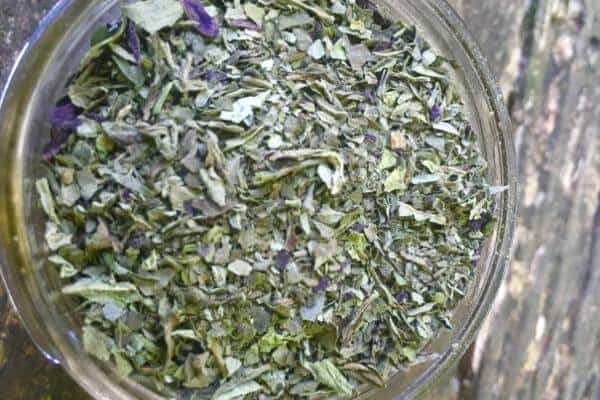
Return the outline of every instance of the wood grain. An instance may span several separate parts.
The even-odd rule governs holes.
[[[600,245],[598,241],[600,226],[600,160],[599,156],[600,92],[599,1],[568,1],[550,0],[528,1],[458,0],[454,4],[472,29],[480,30],[478,38],[500,79],[508,101],[513,120],[520,167],[521,199],[515,250],[510,271],[495,308],[467,358],[462,363],[458,378],[461,383],[458,396],[462,399],[600,399],[600,323],[598,318],[600,306]]]

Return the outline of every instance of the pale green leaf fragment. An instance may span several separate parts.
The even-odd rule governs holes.
[[[53,264],[60,267],[60,278],[64,279],[74,276],[79,272],[77,268],[70,262],[62,257],[58,255],[53,255],[48,258],[48,261]]]
[[[363,66],[370,60],[371,54],[368,48],[364,44],[360,43],[351,47],[348,51],[348,60],[352,68],[356,71],[361,71]]]
[[[436,303],[427,303],[421,306],[407,311],[407,316],[414,316],[426,313],[430,311],[435,307]]]
[[[302,11],[291,15],[284,15],[286,14],[280,16],[278,21],[279,25],[279,29],[282,31],[286,30],[290,28],[301,26],[314,22],[314,19],[307,14],[307,13]]]
[[[440,176],[436,174],[423,174],[415,176],[411,179],[411,183],[414,185],[433,183],[437,182],[441,180]]]
[[[418,222],[428,221],[440,225],[446,225],[447,221],[445,217],[440,215],[435,214],[421,211],[416,209],[410,205],[399,201],[398,208],[398,213],[399,217],[412,217]]]
[[[242,363],[239,359],[232,357],[225,357],[224,361],[227,372],[228,377],[231,376],[242,367]]]
[[[344,38],[339,38],[333,46],[330,52],[330,56],[332,59],[341,60],[345,60],[347,59],[346,52],[345,48],[346,46]]]
[[[221,178],[213,171],[215,170],[208,171],[205,169],[201,169],[199,173],[202,182],[205,186],[212,201],[216,203],[219,207],[226,207],[226,189]]]
[[[459,130],[453,125],[449,123],[445,122],[438,122],[433,124],[432,123],[432,128],[435,130],[457,136],[461,135],[460,134]]]
[[[102,54],[104,49],[109,45],[116,42],[120,39],[124,32],[126,24],[122,20],[119,29],[113,34],[102,41],[96,44],[90,48],[80,62],[80,65],[82,68]]]
[[[79,188],[77,184],[67,185],[61,186],[58,201],[59,204],[64,205],[68,207],[73,207],[81,197]]]
[[[396,166],[397,162],[397,159],[395,153],[387,149],[384,149],[382,154],[381,159],[378,165],[378,169],[381,170],[385,170]]]
[[[211,269],[214,281],[217,287],[223,287],[226,285],[227,277],[227,271],[225,268],[218,266],[212,266]]]
[[[395,191],[402,190],[406,189],[405,179],[406,173],[406,168],[400,167],[394,170],[386,179],[384,183],[384,190],[387,194]]]
[[[325,360],[313,363],[305,363],[304,365],[313,375],[316,381],[336,392],[336,394],[348,397],[353,395],[354,388],[346,378],[333,363],[330,359]]]
[[[102,129],[107,136],[113,141],[118,144],[123,145],[128,145],[137,142],[140,138],[140,134],[138,130],[135,126],[122,122],[104,121],[101,125]]]
[[[317,169],[317,172],[320,178],[330,191],[334,186],[334,171],[325,164],[320,164]]]
[[[248,118],[253,116],[253,109],[260,109],[264,104],[270,94],[270,91],[265,91],[255,96],[247,97],[236,100],[233,104],[231,111],[222,111],[220,115],[220,119],[236,123],[240,123]]]
[[[158,268],[158,264],[160,259],[159,256],[158,252],[156,250],[152,250],[151,254],[146,258],[144,260],[141,265],[141,270],[146,271],[156,271]]]
[[[126,50],[122,47],[117,44],[111,43],[109,46],[112,52],[119,57],[127,61],[132,63],[136,63],[136,59],[135,58],[130,52]]]
[[[425,66],[429,66],[435,62],[437,58],[437,56],[434,52],[430,50],[426,50],[422,55],[422,62]]]
[[[262,391],[263,387],[255,381],[248,381],[234,384],[224,385],[222,386],[216,391],[211,400],[235,400],[242,399],[251,394]]]
[[[139,1],[131,4],[127,4],[122,7],[123,16],[130,18],[135,24],[148,32],[148,33],[153,34],[166,27],[174,25],[184,14],[184,10],[179,0],[150,0],[146,1]]]
[[[502,193],[508,190],[509,188],[509,186],[492,186],[488,188],[490,195],[494,196],[495,195]]]
[[[164,105],[175,83],[176,82],[172,81],[168,83],[162,88],[162,89],[158,98],[152,109],[153,114],[158,114],[161,112]]]
[[[106,175],[110,176],[113,180],[122,186],[136,193],[144,198],[147,198],[151,196],[152,192],[140,182],[140,180],[131,173],[127,174],[117,172],[105,167],[98,168],[98,173],[101,175]]]
[[[346,6],[341,2],[337,0],[335,0],[331,6],[331,8],[330,8],[332,13],[338,15],[344,15],[346,12]]]
[[[258,25],[262,27],[262,21],[265,14],[265,12],[263,8],[256,5],[257,4],[251,3],[245,3],[243,6],[247,17]]]
[[[101,361],[109,361],[110,357],[110,354],[108,346],[110,340],[108,336],[102,332],[95,328],[91,326],[85,326],[83,329],[83,346],[85,351]]]
[[[234,261],[228,265],[227,269],[232,273],[235,275],[240,276],[249,276],[252,271],[252,266],[248,263],[242,260],[236,260]]]
[[[198,342],[202,342],[202,341],[196,334],[193,329],[179,329],[171,332],[171,337],[181,338],[184,339],[193,340]]]
[[[145,76],[143,71],[141,67],[137,65],[128,62],[117,56],[111,57],[121,72],[136,88],[140,87],[144,84],[145,80]]]
[[[429,136],[425,138],[425,143],[434,148],[442,152],[445,151],[445,146],[446,142],[444,138],[443,137],[433,136]]]
[[[124,357],[116,351],[113,351],[113,355],[116,367],[117,373],[120,377],[126,378],[133,372],[133,368],[130,362]]]
[[[135,285],[131,283],[127,282],[109,283],[91,278],[82,278],[76,282],[62,288],[62,293],[66,295],[73,295],[82,297],[94,302],[103,303],[110,301],[127,304],[141,299]]]
[[[269,353],[278,347],[284,344],[289,343],[299,343],[306,337],[302,334],[292,335],[283,335],[276,332],[272,325],[268,332],[259,339],[258,344],[259,348],[262,353]]]
[[[319,293],[319,294],[310,300],[310,304],[300,308],[300,314],[303,320],[308,321],[312,321],[312,322],[316,321],[318,317],[322,314],[324,309],[326,298],[323,293]]]
[[[325,54],[325,49],[323,45],[323,42],[319,39],[318,39],[311,44],[307,50],[308,55],[312,57],[313,59],[318,60],[322,58]]]
[[[58,216],[56,213],[54,197],[50,189],[47,178],[43,178],[36,181],[36,188],[38,192],[42,206],[46,214],[50,220],[56,223],[60,223]]]
[[[72,243],[72,235],[65,233],[60,231],[58,225],[52,222],[47,222],[46,227],[45,236],[45,240],[48,246],[51,251],[55,251],[59,249]]]

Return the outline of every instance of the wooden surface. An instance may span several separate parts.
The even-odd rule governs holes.
[[[494,309],[476,341],[450,379],[434,388],[425,398],[434,399],[600,399],[600,0],[451,0],[479,42],[501,84],[511,113],[520,166],[521,197],[516,242],[511,268]],[[86,399],[85,395],[58,367],[48,364],[35,350],[8,304],[4,291],[0,289],[0,397],[7,399]],[[39,19],[55,1],[51,0],[0,0],[0,83],[4,84],[10,64]]]

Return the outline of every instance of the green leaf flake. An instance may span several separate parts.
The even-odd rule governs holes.
[[[60,223],[58,216],[56,213],[55,206],[54,197],[50,189],[47,178],[43,178],[36,181],[36,188],[43,208],[46,214],[50,220],[56,223]]]
[[[255,381],[251,380],[252,381],[243,382],[233,385],[223,386],[216,391],[211,400],[235,400],[242,399],[249,395],[262,391],[263,387]]]
[[[184,10],[180,2],[176,0],[148,0],[146,1],[140,1],[130,4],[124,5],[122,8],[123,15],[132,20],[135,24],[148,32],[148,33],[153,34],[164,28],[174,25],[184,14]]]
[[[236,260],[234,261],[228,265],[227,269],[232,273],[235,275],[240,276],[249,276],[253,269],[251,265],[248,263],[242,260]]]
[[[127,282],[110,284],[91,278],[82,278],[76,282],[62,288],[62,293],[66,295],[71,295],[83,297],[90,301],[101,303],[108,301],[114,301],[125,304],[139,300],[139,295],[136,286]]]
[[[394,170],[389,174],[384,183],[384,190],[387,194],[395,191],[404,190],[406,189],[405,179],[406,175],[406,171],[404,167],[399,167]]]
[[[108,344],[110,340],[108,336],[97,329],[91,326],[87,326],[83,328],[83,344],[84,350],[88,353],[92,355],[101,361],[109,361],[110,357],[110,353],[109,349]]]
[[[304,365],[313,375],[316,381],[334,391],[338,395],[346,397],[353,396],[354,388],[346,378],[334,364],[330,359],[325,360],[313,363],[305,363]]]
[[[380,161],[378,165],[378,169],[380,170],[384,170],[389,169],[397,165],[397,159],[395,153],[389,150],[385,149],[384,148]]]

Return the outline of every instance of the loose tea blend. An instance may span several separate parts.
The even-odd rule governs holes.
[[[57,268],[64,283],[62,293],[80,300],[83,346],[96,359],[113,362],[120,375],[129,376],[158,391],[195,399],[315,399],[356,394],[364,385],[382,386],[393,374],[423,359],[422,348],[443,327],[451,329],[450,314],[471,283],[482,243],[493,227],[493,196],[504,189],[486,183],[486,164],[449,75],[450,63],[438,54],[410,27],[386,20],[369,1],[264,0],[250,1],[149,0],[124,4],[122,21],[97,31],[77,73],[69,80],[68,93],[51,114],[51,139],[43,154],[49,173],[35,185],[48,218],[45,237],[50,253],[49,264]]]

